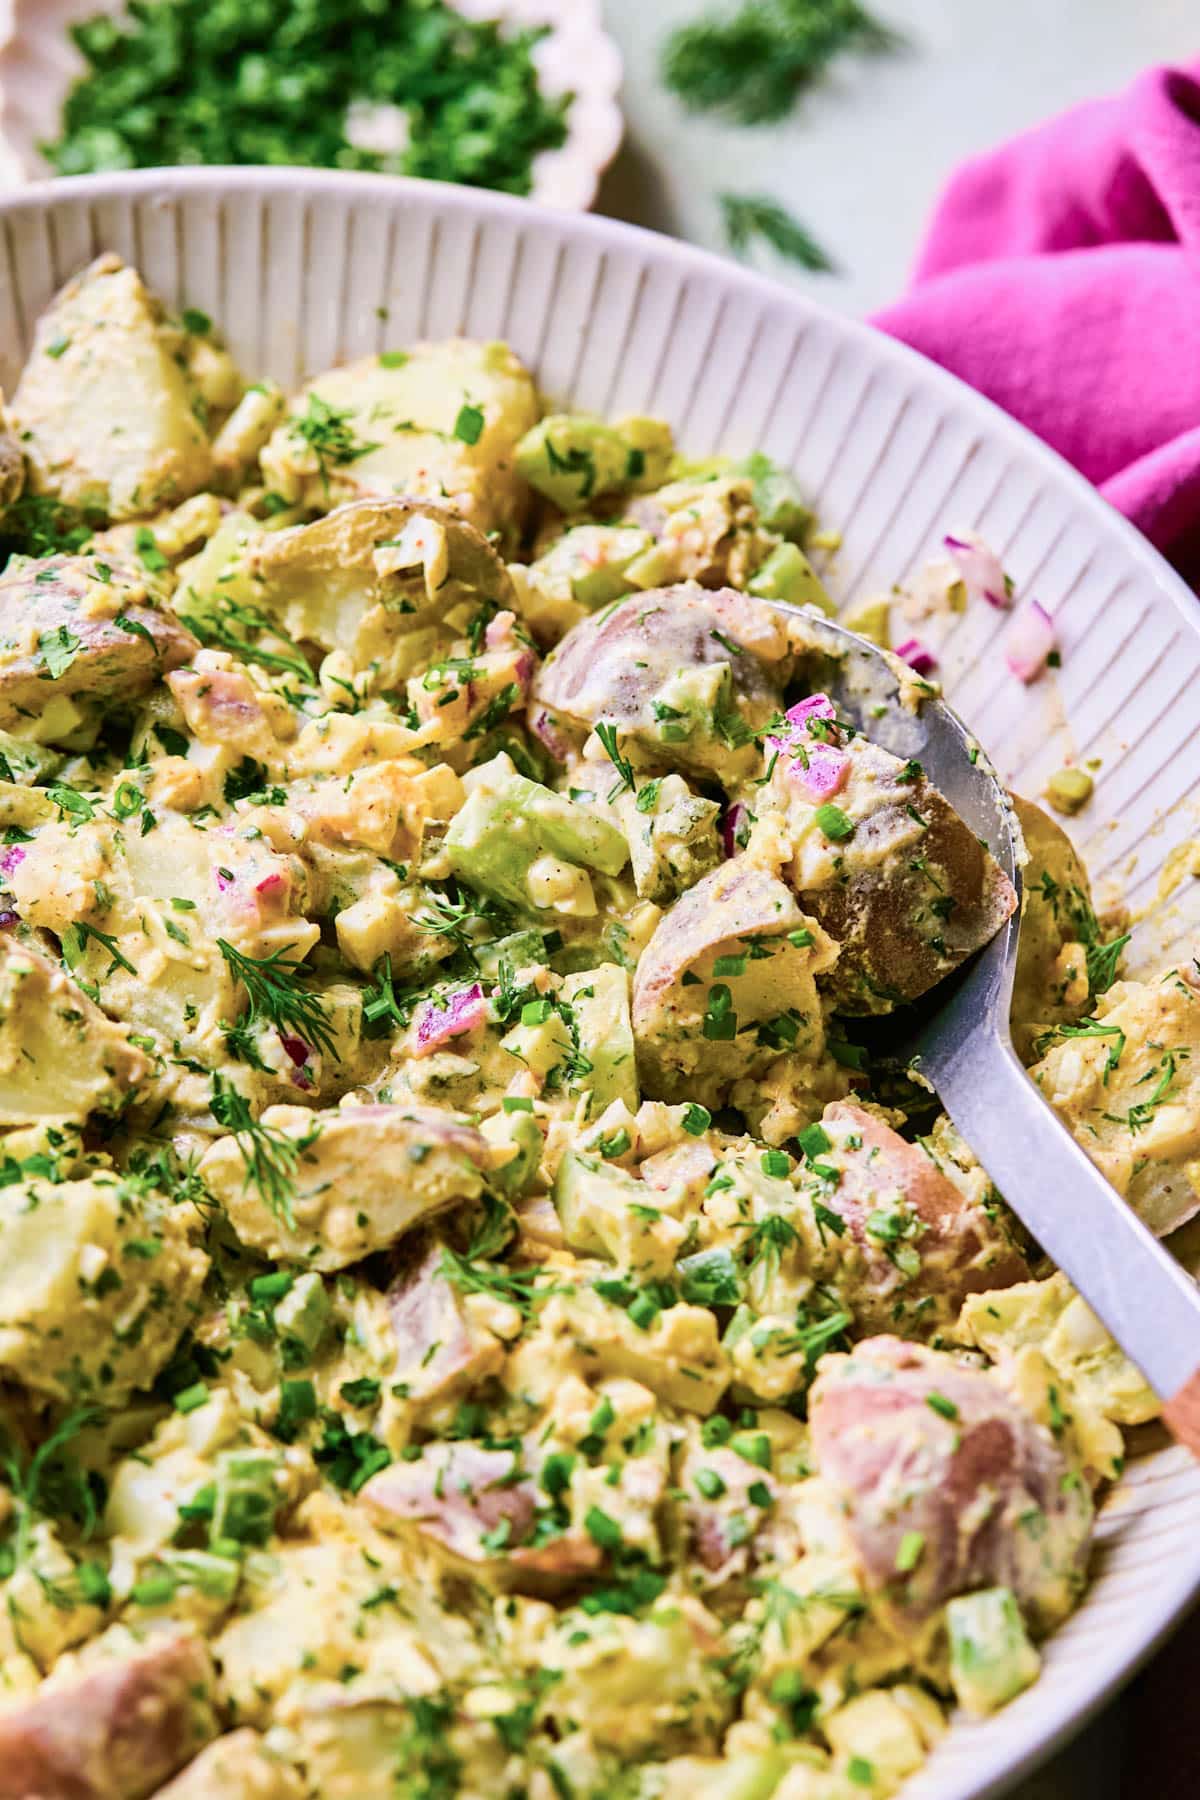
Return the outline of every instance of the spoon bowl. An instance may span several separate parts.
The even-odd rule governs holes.
[[[1010,797],[968,727],[929,684],[916,685],[906,665],[858,634],[810,612],[776,602],[777,608],[803,621],[804,634],[829,661],[821,683],[843,717],[884,749],[921,763],[925,776],[990,850],[1016,893],[1018,906],[984,947],[904,1013],[906,1034],[894,1057],[930,1087],[1013,1211],[1069,1279],[1164,1402],[1164,1419],[1178,1440],[1200,1458],[1200,1289],[1097,1169],[1017,1060],[1009,1024],[1020,933],[1024,842]]]

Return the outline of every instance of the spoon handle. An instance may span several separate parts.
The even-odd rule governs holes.
[[[1014,1211],[1083,1297],[1164,1402],[1164,1419],[1174,1436],[1200,1460],[1200,1288],[1111,1187],[1022,1068],[1009,1043],[987,1030],[977,1031],[943,1058],[932,1044],[920,1063],[952,1120]]]

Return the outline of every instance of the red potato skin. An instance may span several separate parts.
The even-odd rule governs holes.
[[[759,1043],[754,1026],[788,1007],[797,974],[819,974],[837,955],[836,947],[804,916],[788,886],[768,870],[741,855],[707,873],[663,915],[638,962],[633,985],[631,1016],[643,1089],[651,1097],[682,1102],[693,1099],[720,1104],[719,1086],[767,1067],[777,1051]],[[772,976],[730,977],[739,1031],[732,1041],[706,1045],[702,1067],[695,1060],[706,996],[703,975],[697,985],[684,985],[684,975],[723,950],[736,951],[751,937],[773,947]],[[797,1049],[820,1047],[820,1024],[810,999]],[[787,943],[787,933],[811,926],[813,941],[807,949]],[[758,972],[768,968],[765,961],[752,965]]]
[[[427,1541],[510,1588],[543,1592],[597,1571],[604,1558],[593,1541],[572,1530],[536,1547],[521,1543],[532,1532],[540,1494],[531,1477],[511,1481],[515,1454],[463,1442],[446,1446],[443,1457],[423,1456],[419,1462],[394,1464],[371,1478],[360,1497],[377,1524],[386,1530],[400,1522],[412,1522]],[[505,1521],[509,1524],[508,1542],[498,1551],[489,1549],[481,1540]]]
[[[702,878],[675,903],[659,924],[638,963],[633,989],[632,1014],[635,1034],[653,1028],[669,994],[689,967],[720,946],[751,935],[782,936],[807,922],[787,887],[768,871],[735,858]]]
[[[755,1519],[760,1530],[771,1516],[751,1502],[748,1490],[761,1485],[775,1498],[779,1489],[771,1475],[726,1447],[718,1446],[692,1454],[681,1483],[687,1496],[682,1512],[693,1555],[701,1566],[710,1585],[718,1586],[735,1575],[744,1574],[755,1559],[754,1538],[734,1537],[732,1526],[735,1517],[742,1523]],[[715,1472],[724,1483],[725,1507],[704,1497],[694,1486],[694,1470],[701,1468]]]
[[[354,1109],[353,1118],[364,1123],[396,1119],[417,1128],[412,1135],[416,1144],[426,1139],[448,1149],[457,1151],[468,1161],[483,1169],[490,1168],[490,1150],[487,1142],[474,1127],[448,1116],[441,1108],[422,1106],[412,1106],[401,1109],[389,1104],[373,1102]]]
[[[167,676],[167,685],[183,713],[189,730],[202,741],[225,744],[248,753],[274,740],[275,732],[261,695],[241,669],[179,668]]]
[[[519,1547],[512,1552],[510,1560],[516,1572],[514,1585],[527,1587],[536,1592],[551,1591],[564,1584],[596,1573],[604,1562],[603,1553],[590,1539],[575,1531],[568,1531],[558,1538],[538,1547]]]
[[[483,1562],[490,1554],[480,1540],[508,1520],[510,1544],[518,1544],[533,1526],[537,1492],[527,1479],[510,1483],[514,1465],[513,1451],[490,1450],[466,1441],[444,1445],[442,1455],[423,1454],[418,1461],[393,1464],[372,1478],[363,1488],[361,1499],[378,1524],[386,1527],[396,1521],[414,1522],[424,1537],[456,1556],[471,1562]]]
[[[170,612],[138,602],[147,592],[135,574],[113,568],[113,585],[118,595],[128,588],[129,601],[113,607],[113,616],[82,610],[82,603],[99,588],[93,559],[84,557],[56,556],[25,564],[0,576],[0,638],[21,644],[65,626],[80,641],[72,660],[54,680],[48,680],[44,657],[39,650],[7,659],[0,666],[0,715],[17,708],[40,709],[51,695],[83,695],[112,702],[128,700],[148,690],[160,676],[188,661],[201,648],[193,635]],[[116,613],[139,629],[126,630],[114,622]]]
[[[920,1624],[954,1595],[996,1584],[1010,1587],[1035,1625],[1050,1625],[1068,1610],[1085,1568],[1092,1513],[1090,1497],[1081,1483],[1067,1481],[1072,1469],[1051,1435],[1012,1400],[994,1375],[937,1352],[884,1335],[866,1340],[850,1354],[827,1357],[810,1395],[810,1424],[818,1468],[840,1503],[868,1587],[884,1594],[906,1625]],[[908,1532],[920,1533],[922,1548],[916,1567],[905,1576],[895,1570],[900,1544]]]
[[[31,1698],[0,1712],[0,1800],[144,1800],[171,1778],[218,1730],[210,1698],[216,1677],[207,1646],[199,1638],[179,1633],[149,1640],[136,1655],[93,1668],[69,1684],[41,1689]]]
[[[847,1100],[827,1105],[821,1123],[833,1143],[832,1151],[821,1153],[820,1163],[839,1169],[840,1180],[828,1203],[845,1221],[848,1235],[832,1247],[840,1253],[851,1247],[862,1263],[853,1283],[853,1306],[858,1327],[866,1333],[884,1330],[902,1321],[906,1337],[930,1337],[955,1317],[966,1295],[1010,1286],[1031,1278],[1026,1258],[1005,1233],[1003,1223],[969,1201],[919,1146],[908,1142],[875,1115]],[[885,1245],[867,1233],[870,1214],[894,1207],[899,1200],[925,1227],[912,1243],[921,1259],[921,1271],[910,1279],[888,1257]],[[846,1138],[862,1140],[858,1148],[847,1148]]]
[[[818,920],[842,948],[836,964],[822,980],[822,989],[837,1012],[859,1015],[890,1011],[896,1003],[920,997],[990,939],[1016,909],[1016,894],[1003,871],[937,789],[923,779],[903,781],[904,764],[879,747],[860,743],[855,750],[855,768],[870,774],[876,803],[847,846],[840,878],[819,887],[804,886],[798,859],[791,875],[803,910]],[[932,903],[948,896],[956,904],[944,920],[931,913]],[[883,863],[870,860],[875,851],[891,852]]]
[[[388,1313],[397,1344],[397,1372],[408,1386],[411,1397],[424,1402],[442,1400],[498,1373],[504,1362],[504,1350],[499,1341],[471,1334],[464,1317],[456,1288],[439,1273],[441,1250],[435,1246],[410,1270],[401,1276],[387,1291]]]
[[[791,659],[785,625],[767,606],[733,589],[707,591],[689,583],[636,594],[612,610],[583,620],[569,631],[535,677],[531,695],[533,714],[544,710],[582,727],[607,719],[624,733],[646,729],[663,759],[686,766],[697,758],[685,743],[662,745],[650,705],[665,683],[684,670],[725,663],[732,669],[734,703],[752,725],[759,726],[778,711]],[[742,654],[731,653],[727,643],[742,646]],[[699,767],[710,759],[699,754]]]
[[[705,1144],[690,1142],[674,1145],[647,1158],[639,1164],[638,1173],[646,1185],[664,1192],[681,1183],[697,1196],[711,1176],[717,1161],[716,1153]]]

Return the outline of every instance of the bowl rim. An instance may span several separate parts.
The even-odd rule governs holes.
[[[713,279],[750,299],[789,307],[795,314],[833,327],[872,359],[880,359],[918,379],[989,435],[1041,468],[1051,481],[1062,484],[1100,536],[1109,536],[1168,600],[1180,624],[1200,642],[1200,601],[1162,554],[1053,448],[983,395],[927,357],[866,322],[839,313],[800,290],[719,255],[622,220],[551,207],[528,198],[411,177],[288,166],[206,165],[190,168],[145,169],[40,180],[0,194],[0,217],[40,213],[73,203],[159,199],[169,205],[176,196],[208,192],[322,195],[361,203],[375,196],[479,217],[528,222],[540,218],[559,231],[598,245],[627,244],[685,277]],[[1025,1730],[1026,1740],[1015,1761],[998,1771],[993,1763],[970,1800],[995,1800],[1077,1734],[1156,1652],[1200,1596],[1200,1537],[1197,1533],[1193,1557],[1148,1595],[1133,1639],[1116,1631],[1096,1663],[1097,1677],[1082,1700],[1065,1694],[1062,1714]]]
[[[1111,533],[1167,594],[1185,627],[1200,639],[1200,599],[1148,538],[1102,497],[1097,488],[1057,451],[986,396],[925,355],[864,320],[840,313],[801,289],[714,252],[612,216],[550,206],[529,197],[415,177],[370,172],[329,170],[297,165],[211,165],[174,166],[41,179],[0,193],[0,214],[43,211],[60,203],[131,199],[139,196],[211,189],[297,193],[304,190],[361,200],[385,192],[439,204],[452,211],[513,218],[544,217],[568,233],[600,243],[614,239],[640,245],[648,254],[686,274],[709,275],[764,301],[786,304],[805,316],[830,324],[875,356],[913,373],[963,410],[974,413],[990,432],[1041,464],[1057,480],[1064,481],[1101,531]]]

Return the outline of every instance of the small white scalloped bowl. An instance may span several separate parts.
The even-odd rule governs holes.
[[[1010,619],[982,605],[952,619],[937,648],[947,689],[1010,784],[1035,798],[1063,762],[1097,763],[1095,796],[1070,827],[1104,900],[1123,894],[1137,922],[1130,950],[1134,973],[1192,955],[1200,938],[1200,882],[1184,875],[1179,849],[1200,835],[1200,605],[1153,549],[1059,458],[974,392],[896,343],[730,263],[606,219],[568,214],[465,188],[363,175],[247,168],[175,170],[58,181],[0,198],[0,386],[12,391],[38,314],[63,280],[103,249],[121,253],[170,304],[201,307],[222,327],[242,368],[294,388],[306,373],[422,337],[506,338],[554,399],[597,413],[662,415],[692,454],[760,449],[794,471],[824,524],[844,534],[830,585],[847,600],[908,578],[951,530],[975,530],[995,548],[1023,594],[1034,590],[1053,617],[1063,664],[1027,689],[1006,671],[1000,646]],[[1077,1728],[1145,1658],[1200,1591],[1200,1468],[1181,1450],[1146,1432],[1099,1515],[1093,1584],[1078,1611],[1045,1645],[1042,1678],[992,1720],[958,1722],[904,1791],[904,1800],[992,1800]]]
[[[478,19],[501,18],[520,27],[546,27],[546,35],[533,51],[540,85],[548,97],[573,92],[566,140],[560,148],[542,153],[534,160],[532,199],[541,205],[586,212],[594,202],[601,177],[620,147],[624,126],[619,101],[623,70],[619,50],[603,28],[599,0],[449,0],[465,16]],[[124,10],[120,0],[9,0],[13,27],[0,49],[0,184],[42,180],[53,173],[37,147],[57,137],[62,106],[69,90],[87,66],[69,37],[70,25],[104,12],[118,17]]]

